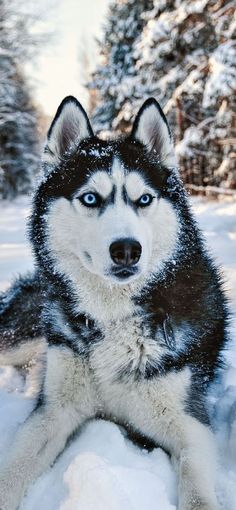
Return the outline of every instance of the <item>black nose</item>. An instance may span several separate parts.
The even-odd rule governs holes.
[[[141,254],[142,249],[140,243],[132,239],[127,238],[125,239],[120,239],[114,242],[110,246],[110,254],[112,259],[117,265],[122,266],[131,266],[135,265],[139,261]]]

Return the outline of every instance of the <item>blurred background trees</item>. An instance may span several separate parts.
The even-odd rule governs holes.
[[[91,53],[85,40],[80,55],[80,71],[74,93],[81,97],[82,86],[87,80],[88,102],[94,127],[99,134],[117,135],[129,132],[133,119],[146,97],[154,96],[161,104],[171,125],[183,179],[191,190],[214,187],[223,190],[236,189],[236,98],[236,5],[234,0],[108,0],[108,12],[104,23],[102,35],[98,42],[99,58],[92,66],[94,70],[88,80],[87,75],[91,67]],[[49,99],[59,96],[60,84],[71,94],[71,80],[67,84],[68,65],[74,64],[71,57],[77,41],[95,37],[88,23],[83,34],[82,24],[77,34],[78,15],[83,14],[84,4],[82,0],[68,6],[66,0],[60,0],[48,9],[47,0],[31,0],[26,3],[22,0],[0,0],[0,197],[9,197],[29,192],[40,165],[40,136],[42,129],[45,135],[50,122],[34,102],[36,88],[31,90],[25,64],[34,60],[36,53],[45,53],[45,42],[49,39],[48,27],[39,32],[38,25],[45,16],[44,11],[53,10],[50,21],[53,34],[57,29],[56,15],[59,4],[63,5],[62,26],[68,13],[63,60],[60,71],[54,77],[54,65],[58,55],[53,51],[48,61],[44,56],[45,65],[43,79],[46,84],[51,73],[54,81]],[[90,0],[91,8],[95,8],[95,4]]]
[[[137,41],[145,25],[144,12],[151,8],[153,4],[152,0],[119,0],[112,3],[109,7],[109,11],[106,24],[104,27],[104,39],[99,43],[100,55],[100,62],[96,70],[93,74],[92,79],[88,86],[93,98],[93,118],[97,131],[104,131],[114,129],[119,132],[123,132],[129,124],[132,116],[132,110],[128,112],[126,110],[132,108],[131,100],[134,96],[137,74],[135,65],[136,61],[135,51]]]
[[[88,86],[93,98],[92,117],[98,131],[115,131],[119,133],[128,132],[135,115],[145,98],[153,95],[160,102],[169,120],[173,132],[183,180],[193,188],[197,186],[220,186],[226,188],[236,188],[236,102],[235,98],[236,84],[236,4],[230,0],[157,0],[147,1],[117,0],[111,4],[104,32],[104,37],[100,45],[100,63],[97,67]]]
[[[36,36],[31,34],[32,25],[38,20],[31,15],[21,10],[20,2],[4,0],[0,0],[0,195],[4,198],[27,192],[31,189],[33,179],[39,167],[38,112],[33,102],[30,88],[23,70],[23,63],[32,56],[39,41]]]

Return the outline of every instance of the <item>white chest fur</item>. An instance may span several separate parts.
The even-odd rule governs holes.
[[[105,325],[104,332],[104,339],[92,348],[90,360],[92,368],[98,381],[110,383],[121,381],[134,380],[144,376],[147,370],[158,368],[158,365],[165,349],[163,343],[159,342],[157,337],[151,333],[150,328],[145,323],[142,316],[137,315],[135,316],[128,316],[123,319],[112,321]]]
[[[166,415],[167,409],[174,409],[177,418],[182,411],[190,382],[190,373],[188,368],[182,371],[164,373],[162,369],[162,357],[167,348],[159,341],[158,337],[153,337],[143,323],[141,317],[136,316],[112,323],[105,330],[104,340],[98,343],[91,352],[90,363],[98,392],[98,397],[101,403],[101,409],[105,415],[120,423],[128,424],[159,441],[166,426]],[[147,369],[158,369],[154,377],[145,377]]]

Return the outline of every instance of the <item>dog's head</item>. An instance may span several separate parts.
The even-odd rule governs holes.
[[[177,213],[168,191],[169,181],[176,165],[172,140],[166,118],[158,103],[153,99],[147,100],[136,117],[131,134],[127,138],[116,141],[103,141],[94,136],[88,117],[79,102],[74,97],[67,97],[61,104],[49,131],[44,156],[45,177],[36,194],[35,218],[32,223],[32,236],[38,257],[52,260],[55,268],[73,278],[85,270],[113,283],[125,285],[142,276],[156,274],[173,254],[177,243],[179,222]]]

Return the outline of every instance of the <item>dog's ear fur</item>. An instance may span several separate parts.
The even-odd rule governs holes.
[[[80,103],[72,96],[67,96],[60,105],[54,119],[48,132],[47,141],[44,151],[43,158],[43,162],[55,165],[60,162],[64,154],[74,146],[75,147],[84,139],[93,136],[93,132],[87,115]]]
[[[167,120],[158,102],[153,98],[146,100],[136,116],[131,134],[131,138],[141,143],[150,151],[156,153],[158,158],[163,165],[169,167],[173,167],[177,166],[172,137]]]

